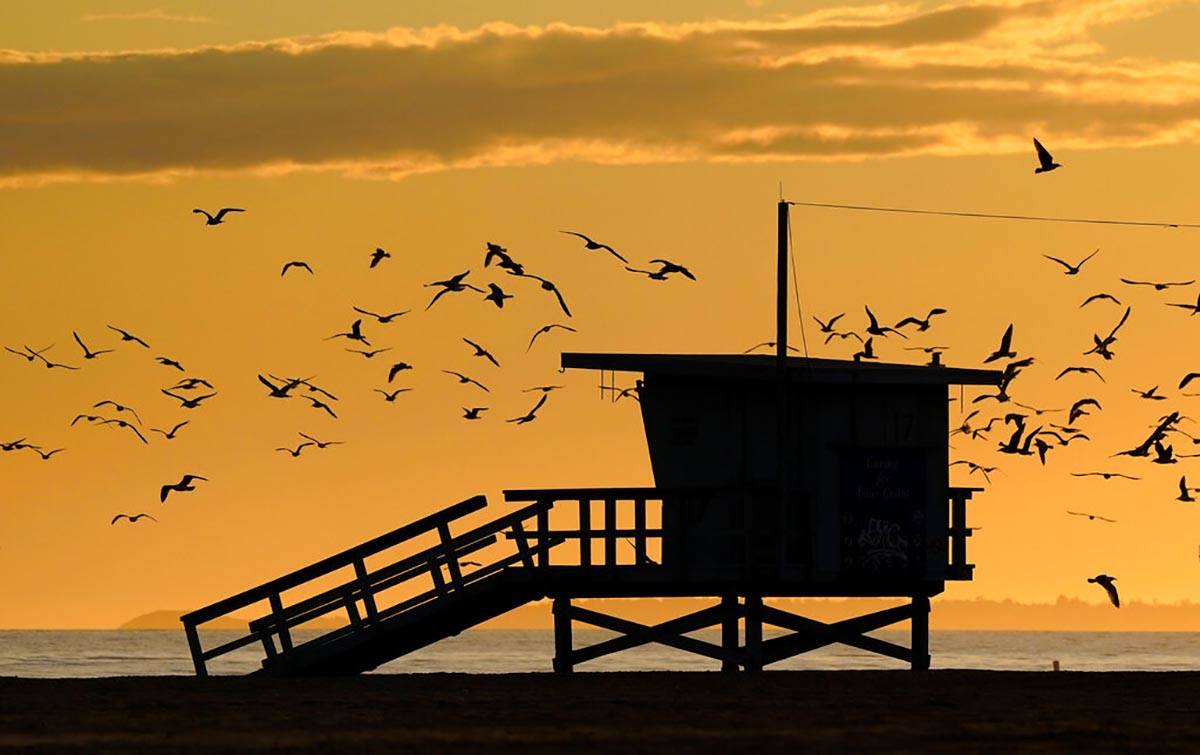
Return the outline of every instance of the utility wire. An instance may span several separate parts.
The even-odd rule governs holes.
[[[1010,220],[1082,224],[1146,227],[1200,229],[1200,223],[1181,223],[1138,221],[1092,218],[1080,218],[954,211],[919,209],[828,203],[797,201],[788,201],[789,205],[807,207],[890,213]]]
[[[788,252],[791,265],[791,269],[793,286],[792,286],[795,299],[799,326],[805,358],[809,358],[809,353],[806,335],[805,323],[800,298],[793,237],[793,225],[788,217]],[[784,351],[786,352],[786,343]]]

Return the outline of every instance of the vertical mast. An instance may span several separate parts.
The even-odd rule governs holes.
[[[781,577],[786,560],[787,530],[789,515],[789,492],[790,482],[788,475],[791,457],[790,438],[791,420],[790,416],[787,361],[788,351],[788,297],[787,270],[789,251],[789,204],[781,198],[777,210],[777,271],[776,312],[777,330],[776,337],[777,389],[777,461],[778,507],[775,524],[774,555],[776,574]]]

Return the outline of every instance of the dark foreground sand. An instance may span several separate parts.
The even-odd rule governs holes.
[[[1200,751],[1200,673],[1178,673],[844,672],[771,672],[755,676],[689,673],[538,675],[406,675],[308,680],[129,678],[90,680],[0,679],[0,750],[27,752],[327,752],[462,753],[701,752],[906,751]]]

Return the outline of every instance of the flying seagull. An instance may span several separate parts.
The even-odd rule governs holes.
[[[1153,287],[1157,291],[1164,291],[1171,287],[1182,287],[1191,285],[1195,283],[1195,279],[1185,281],[1169,282],[1143,281],[1120,278],[1121,281],[1129,285],[1140,285]]]
[[[1101,250],[1097,249],[1074,265],[1054,256],[1043,254],[1043,257],[1061,265],[1065,268],[1064,274],[1072,276],[1077,275],[1084,264],[1097,254]]]
[[[124,519],[128,520],[130,523],[134,523],[144,518],[157,522],[158,520],[150,514],[144,513],[140,513],[132,515],[123,513],[119,513],[111,520],[110,524],[115,525],[119,520]]]
[[[514,296],[505,292],[500,286],[494,283],[489,283],[489,292],[484,296],[485,300],[493,302],[497,308],[503,309],[504,304],[504,300],[514,298]]]
[[[178,431],[183,427],[189,424],[189,421],[184,421],[177,424],[168,431],[155,428],[150,428],[149,431],[159,433],[163,435],[165,440],[171,440],[175,438]]]
[[[121,335],[121,341],[126,342],[135,342],[141,345],[145,348],[150,349],[149,345],[143,340],[120,328],[110,325],[106,325],[109,329],[114,331]]]
[[[574,328],[566,325],[558,324],[548,324],[538,329],[531,338],[527,348],[527,352],[531,349],[537,339],[541,335],[549,333],[552,329],[560,329],[574,333],[579,332]]]
[[[472,378],[455,371],[445,370],[443,368],[442,372],[456,377],[461,385],[470,383],[477,386],[486,392],[491,392],[485,386]]]
[[[1200,490],[1198,489],[1189,488],[1186,480],[1186,476],[1181,476],[1179,483],[1180,494],[1176,500],[1183,502],[1195,502],[1195,498],[1190,494],[1194,490]]]
[[[351,309],[361,314],[367,315],[376,319],[379,324],[388,324],[396,318],[408,313],[410,310],[399,311],[387,314],[379,314],[355,306]]]
[[[190,474],[185,474],[179,482],[174,484],[165,484],[160,487],[160,502],[165,502],[168,496],[172,492],[188,492],[196,490],[193,481],[208,481],[206,477]]]
[[[1090,472],[1072,472],[1071,475],[1075,477],[1082,477],[1099,476],[1106,480],[1116,478],[1136,481],[1142,478],[1121,473],[1097,471]]]
[[[336,333],[323,340],[330,340],[341,337],[350,340],[358,341],[369,347],[370,343],[362,332],[362,319],[360,318],[353,322],[349,331]]]
[[[160,356],[156,357],[156,361],[160,364],[164,366],[176,368],[180,371],[185,371],[185,370],[181,363],[168,357]]]
[[[399,388],[389,392],[379,389],[372,389],[376,392],[381,394],[384,398],[384,400],[390,403],[394,403],[399,394],[413,390],[412,388]]]
[[[296,458],[300,456],[303,449],[315,444],[311,442],[306,442],[301,444],[294,449],[285,447],[276,448],[275,450],[287,453],[294,458]]]
[[[199,407],[201,402],[218,395],[216,392],[191,398],[180,396],[165,389],[161,389],[162,393],[173,398],[181,402],[181,408],[190,409],[194,409]]]
[[[26,346],[22,352],[9,347],[4,347],[6,351],[23,358],[30,362],[34,362],[44,352],[54,347],[53,344],[40,350],[35,351]]]
[[[381,353],[387,352],[391,350],[391,347],[382,348],[369,350],[351,349],[349,348],[345,349],[347,352],[359,354],[367,359],[371,359]]]
[[[479,344],[464,337],[462,340],[469,345],[474,348],[474,352],[473,356],[485,358],[491,362],[497,367],[501,366],[494,356],[485,348]]]
[[[470,284],[464,283],[464,279],[471,273],[468,271],[458,274],[446,280],[436,281],[425,285],[425,287],[441,287],[442,290],[438,291],[428,304],[425,310],[429,310],[444,294],[452,292],[461,292],[468,289],[480,293],[488,293]]]
[[[1039,167],[1035,168],[1035,174],[1049,172],[1061,167],[1061,164],[1055,162],[1052,155],[1044,147],[1036,137],[1033,141],[1039,163]]]
[[[32,446],[26,446],[39,455],[43,461],[48,461],[55,455],[66,450],[65,448],[59,448],[48,451],[44,451],[39,448]]]
[[[1116,608],[1120,608],[1120,601],[1117,589],[1114,583],[1116,578],[1105,574],[1101,574],[1092,578],[1088,578],[1088,583],[1098,584],[1104,588],[1111,602]]]
[[[471,408],[464,407],[463,410],[464,411],[463,418],[467,420],[477,420],[482,419],[481,412],[486,411],[489,407],[469,407]]]
[[[776,348],[777,342],[775,341],[764,341],[753,346],[742,353],[748,354],[761,348],[766,347],[772,349]],[[798,348],[788,345],[786,350],[793,352],[800,352]]]
[[[1129,389],[1134,393],[1137,394],[1140,398],[1148,400],[1155,400],[1159,401],[1167,399],[1165,398],[1167,397],[1157,394],[1157,390],[1158,386],[1156,385],[1146,390],[1142,390],[1134,388]]]
[[[984,364],[1001,359],[1010,359],[1016,357],[1016,352],[1012,350],[1011,345],[1013,334],[1013,324],[1010,324],[1002,336],[999,346],[996,350],[984,360]]]
[[[83,351],[83,358],[86,360],[91,360],[101,355],[112,352],[112,349],[108,349],[93,351],[86,346],[77,332],[73,331],[72,332],[74,339]],[[32,356],[29,360],[32,361]]]
[[[1094,294],[1086,298],[1080,306],[1081,309],[1094,301],[1105,300],[1111,301],[1117,305],[1121,305],[1121,301],[1109,293],[1100,293]]]
[[[895,333],[903,338],[908,338],[901,332],[893,328],[885,327],[881,327],[878,322],[876,317],[869,307],[863,307],[869,319],[869,323],[866,332],[872,336],[886,337],[888,333]]]
[[[543,406],[547,399],[547,395],[543,394],[535,406],[526,414],[520,417],[507,420],[505,421],[509,423],[524,424],[533,421],[536,417],[536,412]]]
[[[405,362],[397,362],[390,367],[388,374],[388,378],[387,382],[390,384],[394,379],[396,375],[402,371],[414,369],[411,365]]]
[[[222,224],[226,215],[231,212],[244,212],[245,210],[241,208],[226,207],[221,209],[214,215],[202,209],[193,209],[193,214],[203,214],[206,218],[206,226],[212,226]]]
[[[947,314],[947,310],[943,308],[932,308],[924,319],[913,316],[908,317],[898,322],[895,326],[897,330],[909,324],[913,324],[917,326],[919,332],[927,331],[930,327],[930,322],[935,315]]]
[[[381,248],[377,248],[371,253],[369,267],[372,269],[376,268],[381,261],[386,258],[391,258],[391,254]]]
[[[552,281],[535,275],[527,275],[521,277],[529,277],[539,281],[542,289],[553,293],[557,299],[561,309],[568,317],[572,316],[570,311],[560,291]]]
[[[282,277],[287,273],[289,269],[296,268],[302,269],[307,271],[311,274],[315,274],[310,265],[306,262],[297,260],[293,261],[290,261],[284,264],[281,270],[280,276]]]
[[[1067,514],[1075,516],[1082,516],[1087,517],[1089,521],[1096,521],[1096,520],[1108,523],[1116,523],[1117,520],[1085,512],[1078,512],[1067,510]]]
[[[1106,382],[1101,374],[1096,368],[1090,367],[1084,367],[1072,366],[1063,369],[1055,378],[1056,381],[1071,373],[1088,374],[1093,374],[1103,382]]]
[[[815,316],[813,318],[819,326],[820,332],[825,333],[833,333],[837,321],[843,317],[844,317],[845,313],[841,313],[832,317],[827,321],[823,321]]]
[[[133,408],[119,404],[111,400],[103,400],[93,405],[93,408],[101,408],[105,406],[111,406],[116,412],[121,413],[127,412],[133,415],[139,425],[143,424],[137,412]]]
[[[342,441],[321,441],[314,437],[301,432],[297,432],[299,436],[315,444],[318,449],[324,449],[332,445],[340,445],[345,443]]]
[[[559,231],[565,234],[577,236],[585,242],[585,248],[589,250],[605,250],[627,265],[629,261],[610,246],[595,241],[584,234],[577,232],[576,231]]]

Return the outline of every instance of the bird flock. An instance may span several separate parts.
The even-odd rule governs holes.
[[[177,374],[159,392],[176,402],[183,415],[158,427],[148,427],[129,400],[105,397],[83,408],[65,425],[73,432],[89,426],[121,432],[128,441],[140,445],[172,442],[189,428],[193,411],[198,415],[221,394],[208,379],[192,375],[180,359],[156,351],[135,330],[110,324],[85,336],[78,331],[70,333],[79,350],[78,360],[51,358],[53,347],[5,346],[7,352],[34,367],[86,373],[85,365],[123,349],[152,354],[151,363]],[[479,295],[483,305],[502,309],[517,296],[547,297],[565,319],[573,316],[562,289],[549,278],[528,271],[502,244],[485,243],[482,267],[491,280],[477,280],[470,269],[423,285],[436,290],[423,309],[427,312],[448,296]],[[346,328],[317,336],[312,340],[346,344],[343,351],[361,357],[370,371],[378,361],[378,386],[371,390],[385,403],[396,403],[415,388],[397,383],[417,366],[388,356],[397,347],[376,344],[401,317],[417,317],[409,307],[381,312],[354,304],[348,308],[355,316]],[[250,385],[256,379],[265,399],[301,401],[333,422],[339,418],[339,397],[318,382],[316,376],[294,376],[264,372],[247,376]],[[463,394],[461,419],[470,422],[486,421],[491,407],[478,399],[494,397],[483,372],[437,368],[429,371],[447,375]],[[604,252],[626,268],[660,282],[677,275],[695,281],[695,276],[685,266],[663,259],[650,260],[657,270],[630,269],[628,259],[610,246],[577,231],[561,231],[584,242],[584,250]],[[343,440],[323,440],[316,435],[297,431],[295,443],[283,442],[273,450],[292,459],[343,444]],[[206,476],[190,471],[157,486],[159,505],[210,482]],[[0,453],[25,452],[48,462],[68,450],[64,447],[48,448],[42,442],[25,437],[0,441]],[[514,427],[536,421],[553,393],[563,385],[538,385],[521,392],[539,394],[524,413],[503,420]],[[463,350],[486,370],[500,370],[502,358],[478,340],[462,336]],[[533,329],[524,353],[554,334],[578,334],[576,327],[556,320]],[[213,213],[197,208],[192,213],[204,215],[206,228],[227,224],[232,214],[246,212],[243,208],[224,207]],[[114,513],[109,524],[159,522],[159,518],[145,510]],[[298,274],[319,274],[307,260],[286,261],[279,272],[282,279]],[[368,272],[386,267],[393,254],[378,246],[365,257]],[[636,398],[635,389],[624,389],[622,395]],[[109,339],[101,344],[98,332],[108,332]]]

